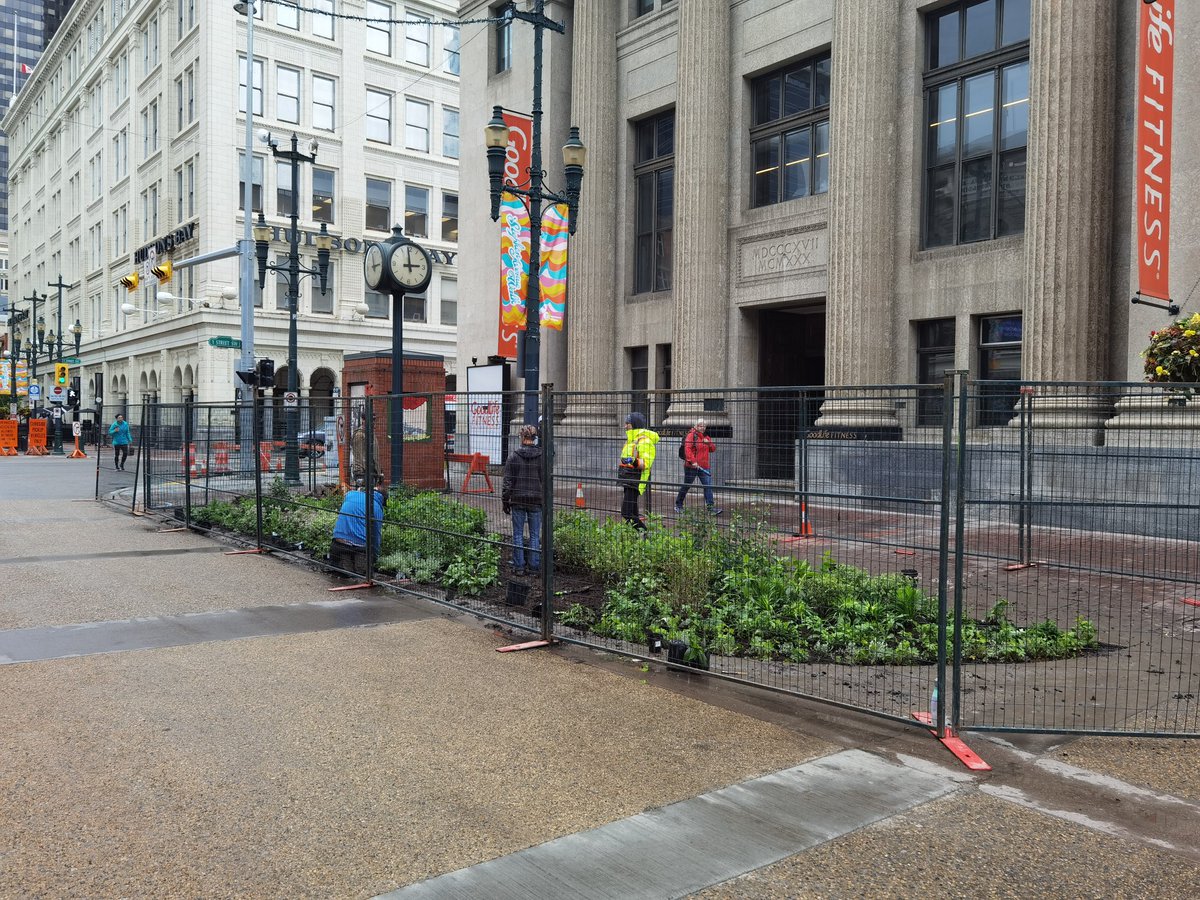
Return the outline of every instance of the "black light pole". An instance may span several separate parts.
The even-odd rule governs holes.
[[[17,376],[16,365],[20,353],[22,341],[22,333],[19,327],[16,311],[13,310],[8,321],[10,329],[9,355],[10,367],[10,401],[15,410],[18,400]]]
[[[291,174],[291,206],[288,262],[286,266],[271,265],[267,264],[268,248],[271,232],[261,211],[253,230],[258,264],[260,289],[265,285],[265,274],[268,269],[286,274],[288,285],[287,299],[289,314],[288,345],[288,376],[287,391],[299,397],[297,362],[297,320],[299,283],[301,275],[319,275],[321,295],[326,295],[328,268],[332,239],[328,234],[326,224],[322,223],[317,241],[318,251],[318,270],[313,270],[300,266],[298,249],[299,163],[315,161],[317,147],[315,139],[310,146],[311,153],[306,155],[298,151],[298,136],[293,131],[289,150],[281,152],[271,136],[266,136],[274,158],[289,161]],[[286,425],[284,478],[288,484],[299,484],[298,427],[299,403],[286,407]]]
[[[58,339],[57,344],[57,352],[55,358],[56,363],[62,361],[63,328],[62,315],[63,290],[75,286],[72,284],[65,284],[60,273],[56,282],[47,286],[57,288],[57,335]]]
[[[30,375],[31,383],[37,378],[37,358],[41,351],[41,346],[45,333],[45,326],[44,317],[39,317],[37,311],[37,305],[45,300],[46,296],[39,297],[35,290],[29,297],[21,298],[32,304],[32,310],[30,321],[34,328],[30,336],[30,347],[32,351],[30,356],[31,364],[31,371]]]
[[[503,107],[495,106],[493,118],[485,128],[493,221],[498,219],[501,194],[507,192],[525,198],[530,217],[530,241],[529,254],[531,271],[527,283],[526,308],[526,328],[524,332],[524,424],[537,424],[540,369],[540,294],[539,279],[542,201],[565,202],[569,209],[569,234],[575,234],[579,194],[586,152],[577,127],[572,126],[567,144],[563,146],[565,197],[544,189],[541,147],[543,31],[547,28],[560,34],[565,32],[565,26],[544,16],[545,0],[533,0],[533,10],[524,13],[510,2],[502,11],[503,16],[528,22],[534,26],[532,133],[531,162],[525,189],[504,180],[504,164],[508,141],[508,129],[502,118]]]

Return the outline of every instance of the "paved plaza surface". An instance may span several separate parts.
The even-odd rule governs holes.
[[[519,639],[463,613],[385,590],[330,594],[331,577],[267,555],[234,555],[214,541],[94,500],[95,461],[17,457],[0,462],[0,897],[698,897],[707,898],[971,896],[1193,897],[1200,879],[1200,784],[1194,740],[964,736],[994,769],[972,774],[918,728],[567,646],[501,655],[494,650]]]

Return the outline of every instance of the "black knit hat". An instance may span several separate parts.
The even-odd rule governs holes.
[[[645,428],[647,423],[644,415],[638,412],[630,412],[625,418],[624,422],[632,429],[638,429]]]

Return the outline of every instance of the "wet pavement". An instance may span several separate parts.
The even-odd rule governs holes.
[[[0,664],[0,896],[367,897],[403,889],[433,891],[437,877],[460,872],[495,897],[488,865],[520,874],[527,861],[551,860],[541,890],[518,880],[526,896],[870,897],[901,897],[934,891],[954,896],[1191,897],[1200,881],[1200,797],[1195,786],[1196,741],[966,735],[994,771],[971,776],[926,734],[880,719],[574,648],[496,654],[513,637],[466,615],[379,588],[349,597],[328,592],[337,580],[268,555],[225,556],[209,539],[88,501],[96,474],[75,460],[0,460],[0,654],[23,660]],[[610,833],[638,834],[645,867],[672,861],[689,803],[718,812],[736,796],[756,796],[733,829],[720,817],[691,836],[706,853],[704,876],[633,878]],[[838,796],[832,772],[849,751],[863,767],[856,781],[879,797],[879,815],[843,797],[835,812],[819,796]],[[816,780],[779,805],[760,786],[794,770]],[[588,852],[554,855],[555,842],[584,842]]]

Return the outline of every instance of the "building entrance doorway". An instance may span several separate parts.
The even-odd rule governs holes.
[[[794,475],[794,443],[801,429],[811,427],[815,421],[824,395],[825,361],[825,311],[823,307],[806,306],[786,309],[765,310],[758,313],[758,386],[773,389],[760,391],[757,433],[758,478],[791,480]]]

